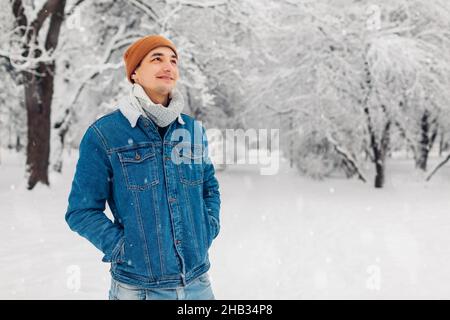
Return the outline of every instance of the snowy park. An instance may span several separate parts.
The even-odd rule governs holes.
[[[357,180],[335,179],[319,182],[301,176],[282,160],[279,173],[273,176],[260,175],[257,166],[243,168],[236,166],[218,174],[223,197],[221,234],[211,248],[211,278],[217,299],[440,299],[449,297],[450,265],[450,248],[445,244],[450,241],[449,190],[450,168],[446,168],[436,180],[426,183],[407,173],[408,162],[399,160],[389,163],[392,178],[387,183],[386,188],[378,190]],[[71,179],[73,174],[75,154],[67,158],[67,171],[62,175],[51,175],[51,187],[40,186],[32,193],[27,191],[22,175],[24,159],[14,154],[2,154],[0,197],[2,254],[0,260],[1,282],[0,299],[106,299],[110,282],[109,265],[101,262],[101,253],[85,240],[70,232],[64,219]]]
[[[95,184],[126,184],[126,192],[135,196],[142,191],[163,188],[163,200],[170,205],[169,183],[177,181],[172,190],[203,190],[203,197],[214,195],[204,164],[199,174],[196,166],[176,166],[175,180],[159,184],[165,168],[162,146],[175,145],[172,128],[188,128],[187,120],[205,130],[185,156],[194,160],[196,147],[206,147],[206,154],[212,162],[220,193],[220,232],[209,247],[209,279],[216,299],[450,299],[450,87],[450,2],[444,0],[428,1],[284,0],[94,0],[0,0],[0,273],[0,299],[106,300],[111,286],[111,267],[127,247],[116,245],[107,255],[72,229],[67,217],[71,190],[94,184],[83,196],[97,198]],[[151,48],[130,68],[131,47],[149,35],[161,35],[172,41]],[[106,201],[105,216],[120,226],[122,212]],[[85,177],[74,184],[78,164]],[[152,70],[155,92],[145,81]],[[143,171],[130,178],[133,162]],[[145,131],[151,122],[155,123],[153,137]],[[118,119],[109,130],[104,119]],[[129,185],[129,179],[142,180],[143,185]],[[109,160],[111,172],[102,167],[102,160]],[[158,59],[145,60],[156,48]],[[158,174],[149,188],[148,176]],[[113,171],[114,160],[121,170]],[[211,211],[205,204],[201,212]]]

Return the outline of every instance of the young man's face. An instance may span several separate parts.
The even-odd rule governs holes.
[[[132,79],[146,89],[162,95],[168,94],[175,86],[177,81],[179,78],[178,61],[173,51],[167,47],[158,47],[149,52],[143,59],[138,67],[132,76]]]

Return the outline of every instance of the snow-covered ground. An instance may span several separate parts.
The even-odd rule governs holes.
[[[287,162],[282,162],[280,173],[273,176],[263,176],[255,166],[230,166],[226,171],[218,173],[222,195],[222,232],[213,244],[210,254],[212,265],[210,272],[213,288],[218,299],[252,299],[387,298],[450,298],[450,167],[443,168],[430,183],[424,183],[419,175],[411,175],[412,161],[395,160],[388,163],[388,178],[385,189],[375,190],[370,183],[364,184],[357,180],[331,179],[320,182],[301,177],[295,170],[287,169]],[[1,149],[0,180],[0,299],[106,299],[109,286],[109,266],[100,261],[102,256],[95,248],[68,228],[64,219],[68,195],[77,157],[76,151],[67,156],[63,175],[51,174],[51,188],[39,185],[31,192],[25,189],[23,157]]]

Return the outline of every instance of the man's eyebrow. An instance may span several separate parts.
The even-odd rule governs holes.
[[[164,54],[159,52],[155,52],[157,53],[154,53],[150,56],[153,57],[160,56],[164,56]],[[173,58],[177,59],[177,57],[174,53],[173,55],[172,53],[171,58]]]

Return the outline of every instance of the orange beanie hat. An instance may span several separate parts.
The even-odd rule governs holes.
[[[171,41],[164,37],[159,35],[150,35],[139,39],[128,47],[123,56],[125,64],[127,76],[128,80],[132,83],[135,81],[130,78],[132,74],[142,60],[149,52],[158,47],[167,47],[173,50],[178,59],[178,56],[175,45]]]

